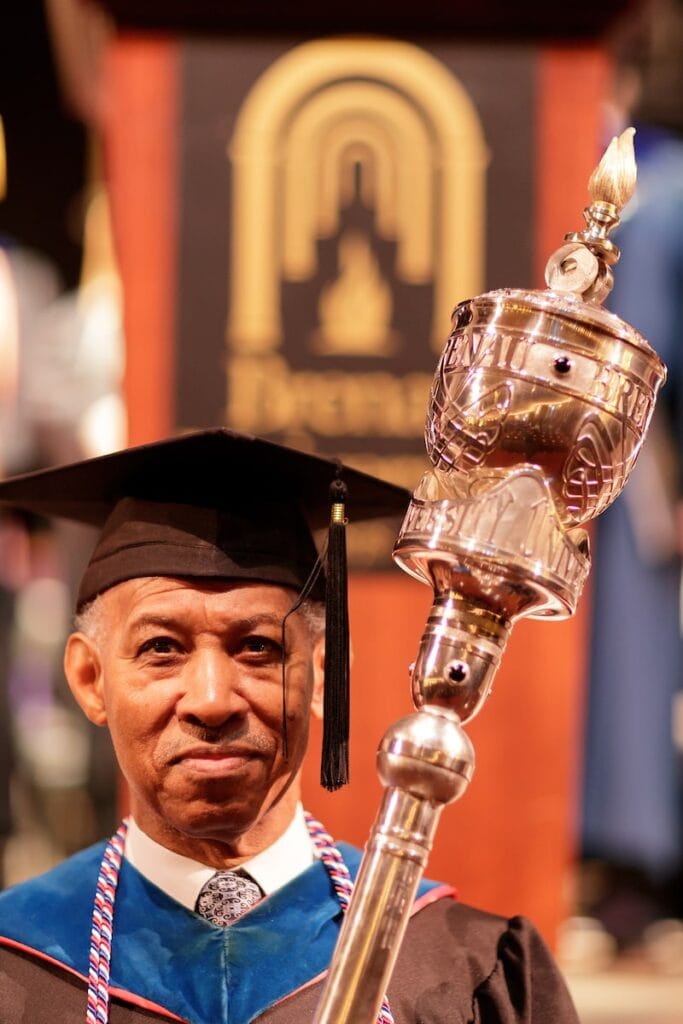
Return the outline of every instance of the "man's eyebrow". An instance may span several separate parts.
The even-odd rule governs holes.
[[[264,612],[258,613],[240,618],[236,618],[231,621],[231,625],[243,629],[250,629],[262,625],[273,625],[279,628],[282,624],[284,616],[277,615],[273,613]]]
[[[181,623],[181,616],[176,617],[159,614],[142,614],[138,617],[134,617],[129,624],[129,629],[135,631],[149,627],[153,627],[170,629],[177,628]]]

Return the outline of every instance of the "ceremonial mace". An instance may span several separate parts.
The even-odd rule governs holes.
[[[474,772],[474,749],[461,725],[477,714],[487,697],[514,622],[521,617],[563,619],[573,614],[590,566],[588,536],[582,526],[606,509],[622,490],[644,438],[666,367],[639,332],[599,305],[611,290],[619,250],[608,237],[636,184],[632,128],[611,143],[589,182],[591,204],[584,212],[586,229],[568,236],[546,265],[547,291],[497,290],[460,303],[453,313],[452,330],[438,364],[428,405],[425,439],[431,467],[416,487],[394,549],[394,558],[405,571],[434,588],[434,600],[411,675],[415,712],[391,726],[378,749],[378,771],[386,790],[369,839],[314,1024],[372,1024],[377,1019],[443,807],[462,796]]]

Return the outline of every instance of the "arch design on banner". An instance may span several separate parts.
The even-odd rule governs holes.
[[[317,242],[340,231],[340,211],[357,197],[374,212],[377,234],[396,243],[395,277],[404,283],[433,285],[432,342],[439,352],[447,334],[450,309],[460,300],[480,292],[483,282],[485,189],[484,174],[488,156],[479,119],[469,95],[450,71],[429,53],[410,43],[383,39],[345,38],[310,42],[294,48],[268,68],[251,89],[239,113],[229,151],[233,169],[230,304],[228,340],[232,353],[248,356],[275,354],[282,344],[280,283],[309,281],[317,271]],[[339,278],[324,290],[319,307],[321,325],[312,344],[317,354],[391,354],[396,340],[390,329],[391,290],[362,235],[341,236]],[[367,311],[357,319],[349,315],[346,335],[332,315],[344,305]]]

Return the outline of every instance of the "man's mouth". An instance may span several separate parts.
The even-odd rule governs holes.
[[[175,756],[172,760],[171,764],[180,764],[188,770],[209,775],[218,775],[237,770],[252,761],[257,755],[254,750],[236,746],[196,746],[188,749]]]

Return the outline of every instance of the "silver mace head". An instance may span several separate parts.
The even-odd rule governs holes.
[[[546,269],[547,291],[497,290],[461,303],[453,312],[453,327],[434,376],[425,430],[426,448],[432,467],[418,483],[397,540],[393,557],[404,570],[433,587],[435,597],[413,672],[413,694],[416,705],[437,704],[455,711],[463,721],[474,716],[488,694],[512,625],[520,616],[565,618],[573,613],[591,564],[585,524],[610,505],[624,486],[642,444],[666,368],[639,332],[599,305],[612,286],[612,268],[620,254],[609,236],[636,184],[632,128],[613,141],[590,180],[591,203],[584,213],[586,229],[566,236],[564,245],[551,256]]]

